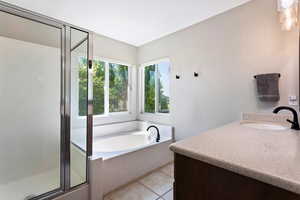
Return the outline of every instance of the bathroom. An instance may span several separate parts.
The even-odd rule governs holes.
[[[290,106],[299,112],[299,26],[283,31],[277,0],[231,0],[225,3],[215,1],[161,2],[157,1],[111,2],[72,2],[20,0],[0,1],[0,95],[2,102],[0,106],[1,131],[0,176],[0,199],[15,200],[31,199],[126,200],[161,200],[180,199],[180,185],[175,177],[176,193],[173,188],[174,180],[174,158],[183,151],[186,140],[247,117],[247,113],[271,114],[277,106]],[[260,74],[275,74],[275,100],[263,101],[257,91]],[[154,9],[153,16],[146,15],[144,11]],[[179,163],[175,174],[181,172]],[[279,111],[284,115],[290,112]],[[116,12],[108,12],[114,8]],[[193,200],[199,198],[185,198]]]

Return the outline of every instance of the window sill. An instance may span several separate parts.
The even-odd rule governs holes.
[[[94,119],[99,118],[104,118],[118,116],[131,115],[131,112],[127,111],[125,112],[114,112],[106,114],[94,115],[93,117]]]
[[[156,112],[158,113],[153,113],[141,112],[140,115],[147,116],[160,116],[169,117],[170,115],[170,113],[160,113]]]
[[[117,112],[115,113],[111,113],[104,115],[95,115],[93,118],[93,122],[94,126],[106,124],[119,122],[123,122],[127,121],[136,120],[136,114],[134,114],[130,112]]]
[[[145,121],[149,121],[159,123],[167,124],[171,124],[171,114],[169,113],[140,113],[138,117],[138,119]]]
[[[116,113],[112,113],[100,115],[94,115],[93,118],[93,125],[96,126],[106,124],[123,122],[136,120],[137,119],[137,115],[135,113],[129,112],[114,112]],[[81,128],[86,127],[86,121],[87,117],[83,116],[79,116],[72,122],[74,127],[79,128]]]

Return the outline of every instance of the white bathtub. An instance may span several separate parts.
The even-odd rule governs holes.
[[[150,141],[148,137],[146,132],[142,131],[137,131],[135,132],[130,132],[129,134],[115,135],[110,137],[104,138],[95,138],[94,142],[93,143],[93,150],[95,153],[100,152],[114,152],[127,151],[132,149],[136,149],[150,144],[154,141]]]
[[[128,153],[152,146],[168,141],[173,141],[172,126],[153,124],[148,122],[140,121],[130,121],[130,122],[94,127],[93,150],[93,159],[101,158],[104,160],[110,159],[114,157],[120,156]],[[154,128],[151,141],[148,137],[148,133],[146,130],[149,125],[154,125],[158,127],[160,132],[160,140],[157,144],[156,139],[156,132]]]
[[[173,155],[168,146],[173,143],[173,134],[172,127],[170,126],[154,124],[154,125],[158,127],[160,131],[160,141],[156,142],[156,137],[149,140],[146,130],[148,126],[153,124],[146,122],[140,121],[134,121],[132,122],[127,122],[123,124],[123,129],[118,125],[114,127],[95,127],[94,130],[93,153],[93,159],[101,158],[103,160],[101,173],[101,177],[98,178],[102,180],[103,193],[106,194],[111,191],[146,174],[153,170],[173,161]],[[114,133],[113,128],[118,129],[118,133]],[[105,131],[109,130],[109,134]],[[155,134],[155,129],[153,131]]]
[[[173,130],[171,126],[155,124],[141,121],[131,121],[129,122],[99,126],[94,127],[93,134],[94,134],[93,141],[93,155],[91,158],[92,162],[102,160],[102,165],[97,174],[102,174],[95,178],[101,181],[103,191],[101,193],[106,194],[111,191],[150,172],[151,171],[173,161],[173,153],[169,150],[169,146],[173,141]],[[151,140],[148,139],[148,135],[146,130],[149,125],[154,125],[158,127],[160,132],[160,141],[156,142],[156,137]],[[72,140],[75,144],[81,148],[85,148],[85,139],[78,137],[74,136]],[[153,131],[155,134],[155,129]]]

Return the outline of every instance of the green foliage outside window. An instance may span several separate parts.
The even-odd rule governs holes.
[[[98,60],[94,60],[93,65],[93,98],[94,108],[93,112],[95,116],[96,115],[104,114],[105,109],[104,108],[105,95],[104,94],[105,76],[105,62],[103,62]]]
[[[128,97],[128,66],[109,63],[109,112],[121,112],[128,111],[127,105]]]
[[[161,62],[161,63],[154,65],[146,66],[144,70],[144,76],[145,80],[144,85],[145,98],[144,105],[144,111],[147,113],[155,113],[156,111],[155,105],[156,103],[156,96],[155,98],[156,88],[155,86],[156,82],[158,84],[157,91],[157,96],[158,100],[157,105],[158,105],[157,112],[162,113],[169,113],[169,98],[170,100],[169,93],[169,62]],[[157,82],[156,81],[157,78]]]
[[[109,112],[121,112],[128,111],[127,100],[128,102],[128,66],[109,63]],[[93,60],[93,91],[94,115],[99,115],[104,114],[105,110],[105,66],[105,62],[97,60]],[[86,116],[87,112],[87,58],[80,58],[79,63],[79,116]]]
[[[144,77],[145,78],[144,87],[145,96],[144,103],[144,111],[148,113],[155,113],[156,96],[155,98],[156,89],[155,85],[157,80],[158,85],[157,89],[158,101],[158,106],[157,111],[161,113],[169,113],[169,83],[168,85],[169,77],[169,64],[161,65],[156,65],[145,66]],[[128,66],[109,63],[109,112],[121,112],[128,111]],[[99,115],[104,114],[105,110],[105,62],[97,60],[93,60],[93,89],[94,115]],[[87,59],[82,57],[79,61],[79,116],[86,116],[87,112]]]
[[[161,88],[160,86],[159,97],[159,112],[162,113],[169,113],[169,97],[163,94],[162,86]]]
[[[80,58],[79,61],[79,116],[86,116],[87,114],[87,82],[88,78],[87,69],[87,59],[85,58]]]
[[[94,63],[93,72],[93,86],[94,102],[93,100],[94,106],[94,115],[104,114],[104,95],[105,73],[105,63],[101,61],[94,60],[93,65]],[[87,59],[85,58],[80,58],[79,63],[79,116],[86,116],[87,112]]]
[[[144,111],[148,113],[155,113],[155,65],[149,65],[151,66],[146,66],[144,71],[145,85],[144,83],[145,94]]]

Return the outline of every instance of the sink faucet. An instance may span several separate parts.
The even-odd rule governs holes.
[[[148,132],[150,128],[155,128],[157,132],[156,142],[159,142],[160,140],[160,135],[158,127],[157,127],[153,125],[152,125],[148,127],[147,130]]]
[[[298,115],[296,110],[290,107],[285,106],[281,106],[276,108],[275,108],[273,112],[273,113],[277,114],[279,111],[284,110],[288,110],[292,112],[293,116],[293,121],[292,121],[288,119],[286,120],[292,124],[291,129],[296,130],[300,130],[298,119]]]

